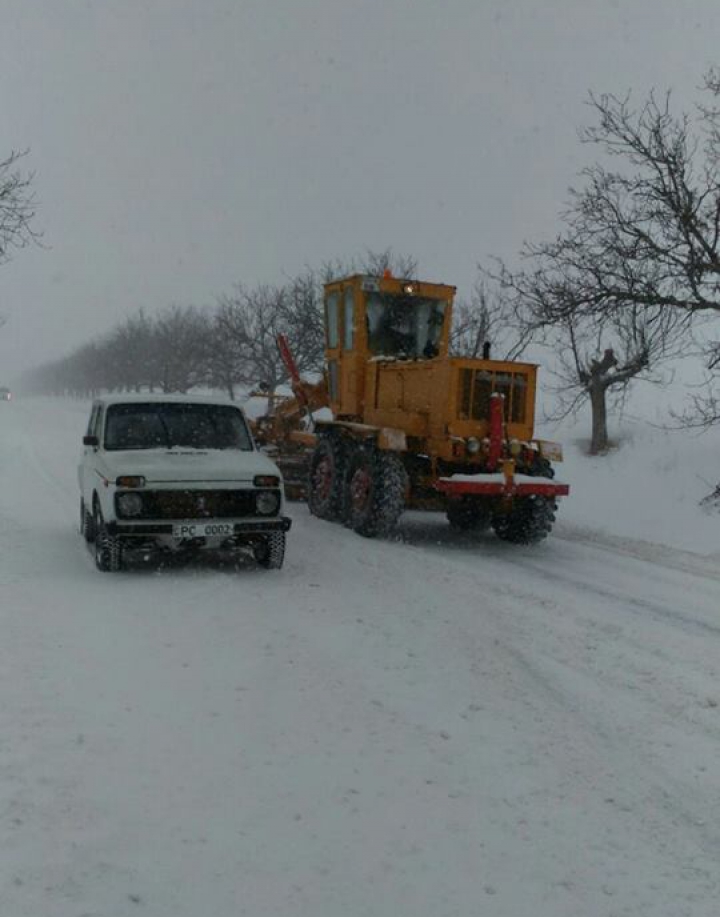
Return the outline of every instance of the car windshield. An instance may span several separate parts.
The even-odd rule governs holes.
[[[369,348],[374,355],[397,356],[411,359],[430,358],[438,355],[446,305],[443,301],[417,297],[405,294],[401,295],[374,293],[367,297],[367,317]]]
[[[227,449],[251,451],[253,446],[242,412],[231,406],[196,403],[134,403],[112,405],[108,408],[105,429],[104,445],[107,450],[136,450],[179,447],[197,449]]]

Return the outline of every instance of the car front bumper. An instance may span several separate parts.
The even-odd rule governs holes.
[[[107,532],[112,536],[130,536],[144,538],[159,536],[164,536],[172,538],[176,526],[188,522],[198,522],[198,519],[190,520],[179,519],[156,521],[151,520],[131,522],[123,521],[111,521],[107,523]],[[260,535],[272,532],[286,532],[291,528],[292,520],[288,517],[281,516],[276,518],[244,520],[220,519],[202,519],[203,523],[231,524],[233,528],[233,535]]]

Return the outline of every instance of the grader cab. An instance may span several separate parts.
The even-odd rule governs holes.
[[[317,420],[311,433],[298,429],[298,423],[273,438],[280,452],[304,449],[308,458],[307,497],[311,512],[322,518],[342,522],[364,536],[375,536],[390,531],[405,508],[444,509],[452,526],[463,530],[491,527],[502,540],[532,544],[549,534],[558,497],[568,494],[568,486],[555,481],[551,462],[562,458],[559,445],[533,440],[537,366],[527,363],[453,357],[448,354],[455,287],[384,276],[353,275],[325,285],[326,368],[324,381],[312,387],[301,380],[287,351],[284,357],[292,376],[295,404],[287,403],[284,417],[311,416],[313,407],[329,406],[333,419]]]

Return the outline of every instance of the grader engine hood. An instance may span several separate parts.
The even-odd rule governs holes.
[[[502,417],[506,438],[529,442],[533,437],[534,415],[537,367],[533,364],[457,359],[452,360],[455,404],[454,427],[461,434],[473,429],[475,435],[488,436],[491,413],[491,402],[494,395],[502,396]]]

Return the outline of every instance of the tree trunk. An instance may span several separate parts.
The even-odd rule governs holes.
[[[590,384],[588,388],[590,399],[592,418],[592,435],[590,449],[591,455],[596,455],[607,450],[609,445],[607,426],[607,412],[606,395],[607,387],[596,381]]]

